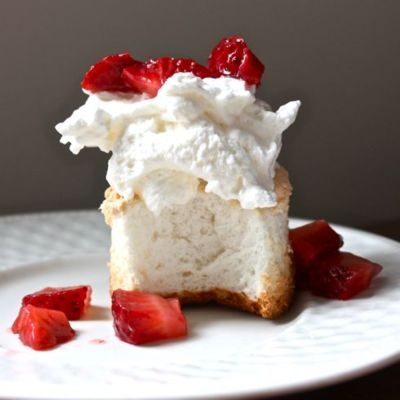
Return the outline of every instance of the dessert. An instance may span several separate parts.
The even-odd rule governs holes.
[[[267,104],[255,97],[256,86],[260,84],[264,67],[240,37],[222,39],[211,53],[207,68],[190,59],[161,58],[145,62],[137,61],[127,53],[106,57],[91,68],[85,76],[82,85],[88,96],[86,103],[56,127],[64,144],[69,143],[71,152],[78,154],[83,147],[99,147],[101,151],[112,152],[106,177],[110,185],[101,208],[111,229],[110,274],[110,288],[112,292],[119,289],[157,293],[165,297],[175,296],[185,303],[215,301],[255,313],[266,318],[276,318],[289,307],[293,291],[293,271],[288,240],[288,211],[291,188],[287,172],[277,164],[282,132],[294,122],[300,105],[300,101],[291,101],[274,112]]]

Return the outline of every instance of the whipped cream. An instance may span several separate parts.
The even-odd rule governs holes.
[[[281,148],[281,135],[295,120],[301,101],[292,101],[280,107],[276,112],[272,112],[267,104],[255,98],[254,89],[241,80],[227,77],[201,79],[190,73],[176,73],[165,82],[153,99],[144,95],[103,92],[89,95],[87,101],[66,120],[55,127],[62,136],[61,143],[70,143],[70,150],[76,154],[84,147],[97,147],[106,152],[113,151],[108,166],[107,179],[112,188],[128,200],[136,194],[141,196],[149,209],[156,213],[173,204],[185,204],[196,195],[199,177],[206,182],[205,192],[212,192],[226,200],[238,200],[242,208],[249,209],[274,206],[276,202],[274,187],[275,164]]]

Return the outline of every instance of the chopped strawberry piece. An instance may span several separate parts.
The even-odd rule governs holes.
[[[68,320],[63,312],[59,311],[36,307],[30,304],[21,307],[19,314],[11,328],[13,333],[18,333],[22,343],[36,350],[40,350],[49,349],[67,341],[74,337],[75,333],[71,327]]]
[[[265,67],[257,57],[251,52],[243,38],[236,36],[226,38],[222,39],[212,51],[209,57],[208,66],[211,71],[221,75],[230,76],[244,80],[247,84],[260,86],[261,78],[264,72]]]
[[[135,91],[132,87],[126,83],[122,76],[122,72],[124,68],[134,65],[141,65],[141,62],[135,60],[127,53],[122,53],[105,57],[91,67],[84,77],[81,83],[81,87],[92,92],[107,91],[119,91],[124,92]]]
[[[375,276],[382,270],[382,266],[348,252],[333,251],[335,252],[323,255],[313,261],[307,272],[308,281],[308,285],[312,293],[324,297],[345,300],[349,299],[369,287],[372,279]]]
[[[159,89],[169,77],[178,72],[191,72],[195,75],[201,78],[210,77],[216,77],[217,75],[198,63],[191,59],[181,58],[175,58],[161,57],[163,58],[153,59],[141,64],[135,64],[124,69],[122,75],[128,84],[136,91],[142,93],[146,93],[153,97],[156,95]]]
[[[22,305],[24,306],[30,304],[39,307],[61,311],[65,313],[66,317],[70,320],[80,319],[86,311],[90,303],[92,290],[90,286],[86,285],[81,286],[67,287],[62,287],[58,288],[50,287],[45,288],[39,291],[25,296],[22,300]]]
[[[133,65],[124,69],[122,73],[123,78],[127,85],[128,85],[134,90],[139,93],[147,93],[152,97],[156,96],[158,90],[162,85],[162,81],[158,69],[150,62],[145,63]]]
[[[158,90],[169,77],[178,72],[191,72],[200,78],[211,77],[218,77],[222,75],[230,76],[244,80],[250,85],[259,85],[264,71],[264,66],[248,47],[244,40],[239,37],[233,36],[224,39],[215,47],[209,57],[208,68],[189,58],[180,58],[164,57],[143,62],[134,59],[127,53],[116,54],[105,57],[91,67],[82,80],[81,87],[94,93],[101,91],[116,91],[146,93],[153,97],[157,94]]]
[[[289,238],[293,250],[296,267],[301,270],[305,268],[315,259],[322,254],[336,250],[337,250],[344,244],[341,236],[335,232],[325,220],[318,220],[311,223],[289,230]]]
[[[165,299],[158,295],[154,294],[136,291],[127,291],[119,289],[112,293],[112,312],[114,320],[114,328],[117,336],[123,341],[137,345],[156,341],[179,338],[187,335],[187,325],[186,320],[181,310],[178,299]]]
[[[218,77],[220,74],[214,73],[204,66],[199,64],[195,61],[191,59],[187,58],[178,58],[174,59],[170,59],[171,69],[169,72],[169,76],[165,75],[168,77],[177,72],[192,72],[196,76],[201,78],[212,77]]]
[[[337,251],[343,244],[342,237],[333,230],[325,220],[318,220],[289,231],[289,238],[293,250],[296,269],[296,281],[297,287],[309,289],[312,293],[324,297],[346,300],[354,296],[369,286],[373,277],[383,269],[380,265],[350,253]]]

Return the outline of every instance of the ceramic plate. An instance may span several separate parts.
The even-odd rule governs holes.
[[[109,234],[99,213],[94,211],[50,213],[0,218],[0,398],[25,399],[174,399],[234,397],[241,398],[252,395],[273,396],[326,385],[366,374],[400,359],[400,244],[385,238],[343,227],[335,227],[344,236],[345,248],[382,264],[384,269],[367,292],[348,302],[323,300],[303,293],[298,295],[289,313],[277,321],[267,321],[251,315],[215,306],[184,308],[191,332],[187,340],[137,347],[121,342],[114,335],[109,310],[106,263]],[[21,296],[46,286],[59,286],[90,283],[94,290],[92,307],[85,319],[71,323],[77,334],[75,339],[50,351],[38,352],[22,345],[9,329],[18,311]],[[305,222],[298,220],[291,220],[292,227]]]

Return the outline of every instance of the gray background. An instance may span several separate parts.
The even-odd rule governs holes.
[[[0,0],[1,98],[0,109],[2,133],[0,152],[0,180],[2,191],[0,199],[0,214],[46,210],[97,207],[103,198],[108,155],[96,149],[85,150],[76,157],[64,146],[58,143],[59,138],[52,126],[64,119],[86,99],[78,87],[83,74],[93,62],[110,53],[129,51],[137,58],[144,59],[166,55],[192,57],[204,63],[210,50],[221,37],[233,34],[243,35],[260,59],[265,62],[267,71],[258,95],[272,104],[274,108],[287,101],[299,98],[303,103],[297,123],[286,132],[280,161],[289,169],[295,190],[292,200],[291,215],[296,216],[328,219],[335,222],[361,226],[400,218],[400,165],[398,157],[400,142],[399,78],[400,74],[400,2],[355,0],[206,1],[173,0],[165,1],[110,1]]]

